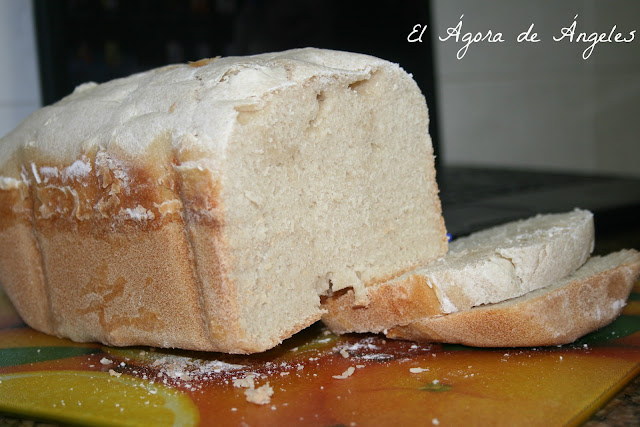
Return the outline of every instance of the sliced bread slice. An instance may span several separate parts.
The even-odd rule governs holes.
[[[640,274],[640,254],[634,250],[624,250],[602,257],[593,257],[582,267],[570,275],[545,288],[534,291],[518,298],[451,314],[424,318],[405,326],[398,326],[387,331],[388,338],[403,338],[420,341],[456,343],[485,347],[508,347],[557,345],[569,343],[590,332],[600,328],[611,322],[621,313],[632,288]]]
[[[392,280],[367,287],[369,305],[358,307],[352,290],[336,293],[323,301],[323,308],[328,312],[322,317],[326,325],[336,333],[357,332],[380,332],[398,325],[405,325],[424,317],[466,310],[479,305],[494,303],[520,296],[537,289],[542,288],[571,273],[585,263],[593,249],[594,239],[593,214],[585,210],[576,210],[566,213],[541,215],[491,228],[457,240],[451,243],[449,252],[446,256]]]

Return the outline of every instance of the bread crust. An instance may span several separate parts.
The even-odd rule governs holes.
[[[0,227],[0,276],[6,292],[11,298],[16,309],[23,320],[34,328],[49,334],[53,334],[52,319],[48,295],[44,286],[44,276],[40,254],[31,224],[25,221],[16,221],[13,225]]]
[[[399,326],[389,329],[386,334],[388,338],[405,339],[427,342],[443,342],[482,347],[506,347],[545,346],[567,344],[590,332],[600,328],[614,320],[621,312],[630,293],[640,274],[640,254],[633,250],[628,250],[629,255],[623,263],[587,277],[575,279],[560,287],[537,291],[535,296],[526,295],[511,301],[474,308],[465,311],[444,315],[427,317],[404,326]]]
[[[427,316],[431,316],[441,314],[440,302],[434,290],[429,285],[424,276],[411,274],[402,280],[372,284],[367,287],[369,302],[366,306],[357,306],[353,289],[343,291],[323,300],[322,306],[328,311],[321,320],[334,332],[339,334],[351,332],[381,332],[396,325],[411,322]]]
[[[204,175],[202,170],[179,170],[180,159],[170,153],[166,148],[155,151],[166,154],[164,163],[146,167],[104,152],[84,155],[71,164],[58,164],[44,160],[35,152],[24,154],[23,163],[32,167],[23,169],[23,181],[13,188],[6,186],[0,190],[3,210],[0,225],[0,273],[7,293],[26,323],[38,330],[79,341],[98,341],[111,345],[147,345],[233,352],[262,351],[244,340],[238,325],[233,286],[226,278],[225,251],[222,235],[223,222],[214,177]],[[74,166],[87,172],[71,176],[63,174]]]

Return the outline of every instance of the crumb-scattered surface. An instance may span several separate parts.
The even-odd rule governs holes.
[[[323,418],[318,402],[322,405],[349,404],[358,400],[353,375],[357,375],[358,388],[365,384],[369,374],[392,369],[427,397],[430,393],[456,392],[462,384],[491,380],[492,373],[486,372],[480,362],[476,363],[466,358],[454,366],[448,364],[452,356],[464,349],[448,349],[438,344],[434,345],[387,340],[386,344],[377,336],[366,335],[338,336],[317,331],[313,338],[304,342],[298,341],[271,353],[254,356],[238,356],[215,353],[203,353],[163,350],[117,350],[90,355],[83,359],[84,368],[102,372],[110,376],[110,384],[136,377],[145,381],[142,386],[152,408],[154,400],[168,390],[172,393],[184,393],[195,401],[214,399],[227,416],[249,424],[246,411],[266,411],[274,417],[298,411],[307,423],[313,420],[334,421]],[[555,353],[552,358],[558,365],[568,365],[573,357],[566,357],[577,352],[584,354],[593,353],[597,347],[580,343],[572,347],[513,349],[492,352],[496,362],[509,370],[514,365],[531,365],[538,354]],[[57,410],[75,405],[89,410],[88,406],[61,397],[56,403]],[[362,414],[355,413],[353,418],[339,420],[343,425],[362,424]],[[448,424],[434,412],[424,420],[427,424]],[[302,390],[313,390],[323,397],[319,400],[306,398]],[[127,400],[124,395],[117,402],[119,411],[128,412]]]

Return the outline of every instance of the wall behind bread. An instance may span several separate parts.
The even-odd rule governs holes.
[[[17,124],[38,108],[41,104],[35,36],[31,1],[0,0],[0,137],[11,131]]]
[[[504,32],[505,43],[480,43],[470,46],[465,56],[458,61],[456,54],[462,43],[436,41],[436,53],[441,125],[441,145],[445,163],[491,165],[613,173],[640,176],[640,2],[632,0],[599,1],[595,0],[551,2],[541,0],[522,2],[503,0],[489,0],[482,2],[471,0],[435,0],[432,7],[436,33],[440,37],[446,36],[447,28],[455,26],[464,13],[462,32],[485,33],[489,29]],[[608,32],[614,27],[628,38],[630,31],[637,30],[633,43],[599,43],[587,60],[582,59],[582,52],[590,44],[580,43],[554,42],[552,36],[559,37],[561,29],[570,25],[578,13],[576,32]],[[513,40],[532,23],[541,41],[537,43],[518,43]]]

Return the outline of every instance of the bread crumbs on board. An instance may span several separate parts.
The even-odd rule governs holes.
[[[334,375],[333,378],[338,379],[345,379],[349,377],[355,372],[355,368],[352,366],[350,367],[340,375]]]
[[[268,383],[257,388],[249,388],[244,391],[244,393],[248,402],[260,405],[264,405],[270,403],[271,397],[274,393],[273,389]]]
[[[255,376],[253,375],[248,375],[243,378],[239,378],[233,379],[233,386],[239,388],[254,388],[255,384],[254,380]]]
[[[276,375],[280,378],[295,376],[299,378],[321,376],[317,373],[318,361],[325,355],[353,361],[353,364],[340,374],[331,376],[335,379],[346,379],[352,376],[356,370],[365,368],[372,362],[379,363],[394,359],[395,355],[384,352],[385,347],[373,337],[365,337],[355,341],[351,340],[340,342],[324,350],[294,348],[293,351],[303,353],[297,362],[267,362],[251,369],[249,365],[229,363],[222,360],[202,360],[197,358],[173,354],[157,353],[151,348],[147,351],[137,349],[136,354],[142,357],[153,371],[145,371],[131,370],[132,366],[120,360],[114,360],[104,357],[99,361],[111,377],[119,377],[124,373],[130,373],[143,379],[168,385],[180,387],[191,392],[202,390],[207,381],[215,380],[241,390],[247,402],[272,407],[271,399],[276,390],[268,383],[269,376]],[[429,368],[407,367],[411,373],[429,372]],[[412,344],[412,350],[421,350],[431,353],[430,347],[419,347]],[[157,393],[156,389],[150,388],[147,392],[151,395]],[[285,391],[283,387],[278,387],[280,391]],[[320,385],[321,391],[326,388]],[[346,396],[337,396],[341,399]],[[234,407],[237,412],[239,407]],[[129,362],[130,358],[124,358]]]
[[[233,387],[245,388],[244,393],[248,402],[260,405],[264,405],[270,403],[270,399],[274,392],[273,388],[267,383],[255,389],[255,380],[256,376],[254,374],[250,374],[242,378],[233,378]]]

